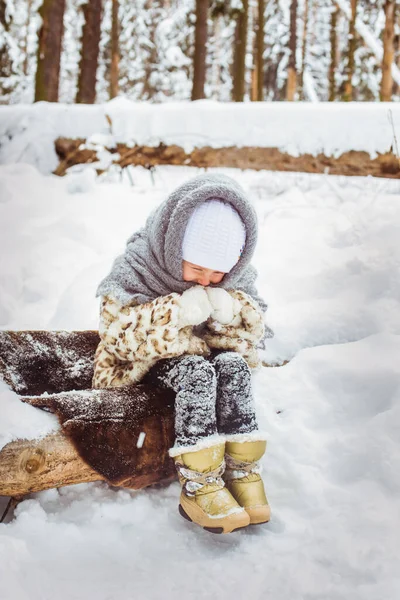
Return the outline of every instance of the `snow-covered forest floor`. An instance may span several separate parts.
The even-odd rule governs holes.
[[[269,525],[250,528],[227,536],[214,536],[184,521],[177,512],[178,483],[135,492],[111,488],[101,482],[39,493],[18,505],[13,522],[0,525],[0,600],[92,600],[190,598],[302,600],[397,600],[400,596],[398,572],[400,525],[400,277],[400,183],[395,181],[296,174],[225,170],[242,184],[254,202],[260,219],[260,240],[255,262],[260,273],[259,288],[269,304],[267,322],[276,334],[263,354],[266,361],[292,359],[285,367],[263,369],[254,376],[257,405],[262,426],[269,432],[269,446],[262,465],[273,516]],[[153,175],[141,168],[131,170],[132,180],[111,172],[98,180],[89,166],[62,179],[40,173],[31,165],[13,164],[0,167],[0,329],[84,329],[97,327],[98,302],[94,297],[96,286],[130,235],[169,191],[198,171],[189,168],[159,167]],[[14,394],[0,384],[0,447],[13,437],[48,431],[56,426],[54,417],[19,403]]]

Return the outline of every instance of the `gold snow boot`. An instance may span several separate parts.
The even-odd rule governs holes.
[[[257,461],[265,454],[266,445],[266,441],[251,441],[247,442],[227,442],[225,453],[226,467],[224,478],[226,486],[240,506],[244,507],[250,518],[250,524],[259,524],[268,522],[270,519],[270,509],[264,488],[264,484],[260,475],[260,469]]]
[[[239,505],[226,488],[221,476],[224,471],[224,453],[225,443],[193,452],[184,453],[174,458],[182,490],[180,498],[179,512],[184,518],[197,524],[212,533],[228,533],[247,526],[250,522],[249,516],[245,510]]]

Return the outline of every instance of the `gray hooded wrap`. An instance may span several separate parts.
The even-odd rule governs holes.
[[[97,296],[110,295],[116,298],[123,304],[133,303],[141,304],[174,292],[181,293],[193,286],[194,282],[185,282],[182,278],[182,243],[188,221],[195,207],[211,198],[219,199],[232,205],[240,215],[246,230],[246,243],[241,257],[238,262],[217,286],[227,289],[240,289],[252,296],[265,311],[268,306],[258,295],[254,283],[258,273],[250,263],[256,247],[258,226],[256,214],[240,185],[228,176],[217,174],[204,174],[191,179],[180,186],[149,216],[145,226],[130,237],[124,254],[116,258],[109,275],[98,285]]]

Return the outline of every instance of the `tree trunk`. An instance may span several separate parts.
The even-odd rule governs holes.
[[[290,26],[289,49],[290,53],[288,67],[288,74],[286,96],[286,101],[294,101],[296,92],[297,84],[296,54],[297,46],[297,10],[298,0],[291,0],[290,15]]]
[[[98,63],[101,28],[102,6],[102,0],[89,0],[83,8],[85,21],[82,32],[82,37],[81,56],[79,68],[78,86],[76,99],[76,103],[81,103],[94,104],[96,97],[96,80]]]
[[[119,0],[112,0],[112,22],[111,45],[111,54],[110,87],[110,97],[111,99],[117,96],[119,92],[119,17]]]
[[[35,101],[41,101],[58,102],[60,65],[63,34],[64,32],[63,20],[65,8],[65,0],[44,0],[39,12],[42,18],[42,24],[39,32],[35,94]]]
[[[330,46],[331,46],[330,50],[331,56],[329,72],[329,101],[332,102],[336,99],[336,72],[338,61],[337,34],[337,22],[339,11],[338,7],[336,5],[331,12]]]
[[[9,28],[9,19],[7,13],[7,5],[5,0],[0,0],[0,25],[2,25],[6,32]]]
[[[196,100],[205,98],[206,63],[207,43],[207,36],[208,0],[196,0],[196,14],[195,37],[194,59],[193,80],[192,94],[191,99]]]
[[[302,46],[302,58],[301,65],[300,84],[299,86],[300,90],[301,98],[304,99],[304,92],[303,88],[304,84],[304,75],[305,67],[307,52],[307,36],[308,28],[309,6],[309,0],[305,0],[304,9],[303,25]]]
[[[385,5],[385,15],[386,19],[385,24],[383,40],[383,50],[382,73],[381,88],[380,92],[381,100],[388,102],[392,100],[393,85],[392,68],[394,57],[394,35],[395,13],[395,0],[386,0]]]
[[[238,102],[244,102],[245,84],[245,65],[247,42],[248,14],[249,2],[248,0],[242,0],[242,9],[238,12],[235,36],[234,58],[233,65],[233,101]]]
[[[211,66],[211,78],[212,82],[213,98],[217,100],[220,98],[220,92],[219,92],[221,81],[221,55],[222,43],[221,34],[222,16],[218,14],[214,19],[214,38],[215,52],[214,59]]]
[[[253,5],[250,9],[249,15],[249,22],[248,26],[249,32],[253,32],[252,39],[249,35],[250,43],[250,51],[252,58],[251,78],[250,91],[250,101],[257,101],[258,97],[258,66],[257,45],[258,17],[258,13],[257,6]],[[251,16],[251,23],[250,21]]]
[[[349,27],[349,36],[348,57],[346,71],[346,78],[344,88],[343,101],[352,101],[354,97],[352,81],[354,73],[355,61],[356,37],[356,29],[357,7],[358,0],[351,0],[351,17]]]
[[[28,0],[27,9],[27,16],[25,34],[23,53],[24,52],[23,72],[25,76],[28,75],[29,61],[29,42],[28,44],[29,36],[29,30],[31,21],[32,13],[32,4],[33,0]]]
[[[265,8],[265,4],[264,0],[258,0],[256,39],[256,53],[255,51],[256,63],[255,67],[256,75],[256,96],[253,100],[259,101],[263,101],[264,64],[264,34],[265,20],[264,16]]]

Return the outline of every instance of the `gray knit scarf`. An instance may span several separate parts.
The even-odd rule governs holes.
[[[110,295],[116,298],[123,304],[141,304],[172,292],[181,293],[192,286],[194,282],[185,282],[182,278],[182,243],[187,224],[191,214],[197,206],[211,198],[218,199],[231,204],[241,217],[246,229],[246,243],[241,257],[238,262],[217,286],[227,289],[240,289],[252,296],[265,311],[267,307],[266,303],[259,297],[254,284],[258,273],[250,263],[253,256],[257,240],[257,216],[240,185],[228,176],[207,173],[189,180],[176,189],[149,217],[144,227],[135,233],[128,239],[125,252],[115,260],[110,273],[99,285],[96,296]]]

